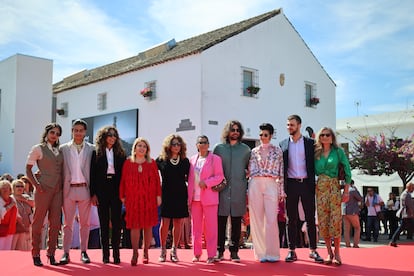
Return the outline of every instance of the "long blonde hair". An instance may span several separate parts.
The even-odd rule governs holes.
[[[145,143],[147,147],[147,152],[146,150],[145,158],[148,163],[151,163],[152,160],[150,154],[150,147],[149,143],[146,139],[142,137],[137,137],[134,142],[132,147],[131,152],[130,160],[133,162],[135,162],[136,158],[135,153],[136,146],[141,142]]]
[[[336,137],[335,133],[331,128],[327,127],[322,127],[318,132],[316,136],[315,143],[315,159],[319,160],[321,156],[323,151],[323,147],[321,142],[320,140],[320,136],[322,132],[328,130],[331,135],[332,139],[332,143],[331,146],[336,149],[339,148]]]

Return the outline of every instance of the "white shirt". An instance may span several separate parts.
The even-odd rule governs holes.
[[[115,174],[114,161],[114,156],[112,147],[111,149],[106,148],[106,153],[108,165],[107,172],[107,174]]]
[[[200,201],[200,199],[201,189],[199,185],[200,179],[200,173],[203,167],[206,160],[206,158],[204,157],[198,156],[196,164],[194,168],[194,173],[195,179],[193,197],[193,201]]]
[[[368,214],[366,215],[371,216],[376,216],[378,211],[379,213],[381,210],[381,206],[379,205],[374,206],[373,203],[374,196],[371,196],[367,195],[365,200],[365,204],[368,200],[369,204],[369,206],[367,206]],[[381,202],[383,202],[382,198],[377,194],[376,193],[377,201],[376,199],[376,204],[378,204]]]
[[[303,136],[301,136],[299,140],[296,142],[293,141],[292,137],[289,138],[288,153],[288,171],[287,169],[288,178],[307,178],[307,174],[306,161],[304,141]]]
[[[81,168],[83,163],[84,157],[84,145],[82,148],[80,152],[78,153],[76,145],[75,145],[73,140],[68,144],[70,145],[70,149],[71,161],[68,165],[70,169],[71,175],[71,184],[82,183],[86,183],[86,180],[82,172]]]

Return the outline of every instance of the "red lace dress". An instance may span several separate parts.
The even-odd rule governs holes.
[[[125,214],[126,226],[129,229],[146,228],[154,226],[158,224],[158,215],[157,196],[161,196],[161,187],[157,164],[153,159],[151,163],[146,162],[139,164],[132,162],[129,159],[124,162],[120,185],[120,199],[125,198],[125,203],[126,216]]]

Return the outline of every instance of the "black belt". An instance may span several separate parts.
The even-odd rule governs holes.
[[[302,183],[308,179],[306,178],[288,178],[288,180],[296,182],[298,182]]]
[[[106,177],[106,179],[113,179],[115,176],[115,174],[107,174]]]

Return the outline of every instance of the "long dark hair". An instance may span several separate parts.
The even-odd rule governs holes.
[[[126,155],[125,151],[120,140],[118,131],[117,130],[114,126],[105,126],[98,130],[95,141],[95,145],[97,156],[103,156],[107,147],[106,137],[107,139],[109,131],[112,131],[115,133],[116,138],[117,138],[115,143],[113,146],[113,151],[115,156],[125,157]]]
[[[227,122],[223,129],[222,135],[221,139],[223,143],[229,143],[229,134],[234,125],[236,125],[238,126],[240,135],[239,135],[238,139],[239,143],[242,139],[244,135],[244,130],[240,122],[236,120],[231,120]]]
[[[61,136],[62,134],[62,128],[59,124],[55,123],[50,123],[46,125],[43,133],[41,137],[40,143],[45,145],[47,142],[46,138],[49,131],[54,128],[58,128]],[[58,147],[60,143],[59,139],[57,139],[57,141],[51,146],[55,147]]]

